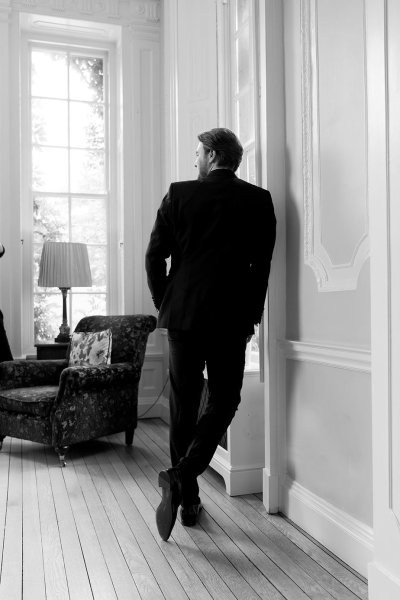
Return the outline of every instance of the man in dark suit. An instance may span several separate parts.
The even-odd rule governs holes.
[[[4,326],[3,314],[0,309],[0,362],[9,360],[13,360],[12,354],[10,348],[6,333]],[[5,247],[0,243],[0,259],[4,255],[5,251]]]
[[[158,312],[158,327],[168,329],[170,356],[170,449],[172,468],[159,473],[159,484],[162,489],[162,500],[156,512],[157,526],[162,539],[167,540],[173,528],[180,504],[182,524],[189,526],[196,524],[201,507],[197,478],[207,467],[239,404],[244,371],[246,345],[262,317],[275,238],[276,223],[270,192],[237,178],[235,173],[241,161],[243,149],[237,137],[227,129],[218,128],[198,135],[199,142],[196,153],[197,180],[173,183],[159,208],[146,255],[146,267],[149,287]],[[205,413],[198,419],[199,406],[204,383],[203,374],[206,365],[209,395]],[[170,256],[172,261],[168,273],[166,261]]]

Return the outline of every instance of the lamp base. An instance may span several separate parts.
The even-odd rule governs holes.
[[[63,322],[59,329],[59,335],[53,340],[57,343],[69,343],[70,341],[70,328],[66,322]]]
[[[70,337],[69,335],[63,335],[59,334],[54,340],[57,343],[69,343],[71,338]]]
[[[62,323],[59,329],[59,335],[55,339],[55,343],[70,343],[70,328],[67,321],[67,315],[66,304],[68,289],[70,288],[60,288],[62,294],[63,306],[63,314]]]

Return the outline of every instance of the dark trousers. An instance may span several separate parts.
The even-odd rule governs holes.
[[[10,348],[6,333],[4,326],[3,314],[0,309],[0,362],[9,360],[13,360],[13,357]]]
[[[245,363],[246,335],[220,332],[211,334],[196,332],[169,330],[168,335],[169,342],[170,392],[170,450],[172,466],[179,466],[183,475],[182,496],[182,504],[190,504],[198,502],[198,487],[196,478],[207,468],[222,437],[232,420],[239,404]],[[204,385],[203,372],[207,366],[208,389],[209,393],[205,409],[198,419],[199,407]]]

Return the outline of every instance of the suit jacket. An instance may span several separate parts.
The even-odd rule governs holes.
[[[245,334],[252,333],[262,317],[276,232],[276,222],[270,192],[239,179],[230,169],[215,169],[205,179],[173,183],[159,208],[146,254],[146,268],[149,286],[155,306],[159,310],[158,327],[180,330],[194,330],[211,331],[223,328],[233,329]],[[167,260],[171,256],[170,270],[167,270]]]

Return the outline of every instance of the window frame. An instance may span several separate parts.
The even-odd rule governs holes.
[[[31,187],[32,176],[31,153],[32,149],[30,107],[31,98],[30,89],[30,52],[32,47],[56,48],[62,51],[80,52],[84,55],[101,55],[107,64],[104,74],[108,96],[105,102],[108,107],[105,124],[106,190],[108,224],[107,228],[108,262],[106,275],[107,285],[106,314],[122,313],[122,279],[121,275],[122,221],[122,195],[121,191],[122,149],[118,143],[121,120],[118,108],[120,95],[120,79],[116,44],[103,40],[70,35],[38,32],[27,30],[21,34],[21,67],[20,76],[21,98],[21,211],[22,275],[21,290],[22,354],[33,354],[35,341],[34,334],[33,246],[33,214],[32,209],[33,193]],[[60,324],[61,320],[61,291],[60,293]]]
[[[219,117],[220,122],[235,131],[240,139],[239,124],[237,113],[239,99],[243,93],[239,88],[237,72],[238,64],[236,49],[236,44],[239,37],[238,33],[243,29],[243,24],[238,27],[236,21],[238,0],[232,0],[228,3],[222,0],[221,8],[217,14],[219,46],[218,59],[220,108]],[[243,160],[246,160],[247,153],[251,148],[254,152],[254,160],[255,176],[252,182],[261,187],[263,179],[261,155],[261,143],[260,92],[261,88],[258,51],[259,45],[259,33],[257,25],[259,14],[257,3],[253,0],[248,0],[249,6],[249,16],[244,26],[248,25],[249,31],[249,76],[254,124],[254,137],[251,141],[243,142],[244,152]],[[245,372],[260,372],[260,379],[264,379],[264,316],[258,328],[258,360],[256,365],[252,358],[252,345],[250,341],[247,346]],[[245,180],[249,180],[247,169],[244,165],[238,168],[237,175]],[[228,65],[225,65],[224,59],[227,55],[231,57]]]

